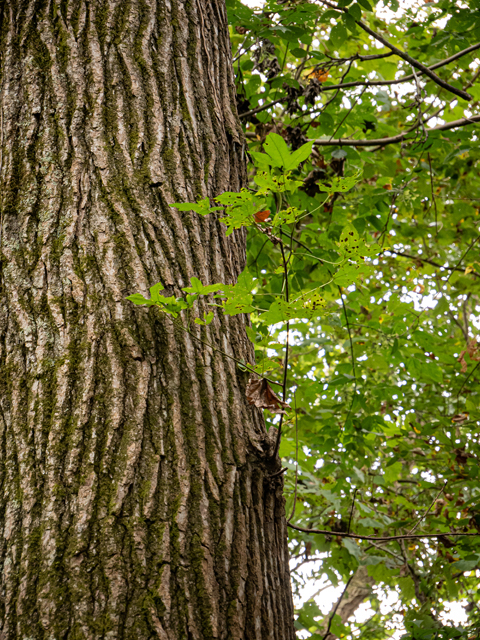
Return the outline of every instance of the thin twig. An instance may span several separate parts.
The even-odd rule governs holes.
[[[298,479],[298,419],[296,401],[296,391],[295,389],[294,399],[295,419],[296,441],[296,456],[295,461],[296,465],[295,470],[295,481],[294,500],[291,513],[289,518],[287,519],[287,523],[291,521],[295,513],[296,503],[297,499]]]
[[[338,286],[345,318],[345,320],[349,337],[351,357],[352,359],[352,371],[354,378],[354,386],[352,400],[345,421],[344,425],[349,418],[355,401],[357,389],[357,380],[355,362],[353,346],[353,342],[352,338],[350,325],[347,314],[346,306],[344,300],[343,293],[340,286]]]
[[[384,246],[384,245],[387,235],[388,229],[388,225],[393,212],[395,211],[395,208],[396,200],[399,194],[398,193],[394,193],[392,199],[389,210],[386,222],[384,228],[382,232],[382,250]],[[408,184],[404,186],[404,190]]]
[[[373,139],[361,139],[357,140],[348,138],[332,140],[322,139],[318,139],[310,140],[317,146],[377,146],[381,148],[387,145],[401,142],[419,126],[417,124],[416,127],[395,136]],[[459,128],[480,122],[480,115],[476,115],[469,118],[464,118],[441,125],[427,129],[429,134],[436,131],[447,131],[453,129]],[[257,134],[253,132],[245,132],[246,138],[257,138]]]
[[[374,146],[378,145],[383,146],[400,142],[404,140],[412,131],[412,130],[394,136],[369,140],[367,139],[360,140],[348,139],[327,140],[321,139],[317,139],[313,140],[314,144],[318,146]],[[469,118],[464,118],[427,129],[428,134],[437,131],[445,131],[466,126],[480,122],[480,115],[476,115]]]
[[[427,510],[417,522],[414,526],[409,532],[409,534],[413,533],[418,527],[421,523],[426,517],[438,499],[441,494],[445,490],[448,481],[445,481],[444,485],[443,486],[437,494],[433,501],[430,505]]]
[[[470,373],[466,378],[457,394],[457,400],[461,392],[470,378],[477,369],[478,368],[480,367],[480,362],[478,362]]]
[[[399,49],[373,30],[360,20],[356,20],[356,23],[366,32],[412,66],[416,68],[426,75],[438,85],[450,92],[468,101],[472,100],[472,96],[466,92],[455,87],[446,82],[442,79],[429,68],[425,66],[405,52]],[[348,13],[348,9],[341,9],[344,11]]]
[[[420,262],[424,262],[433,266],[444,269],[448,271],[458,271],[464,273],[464,269],[456,267],[451,267],[445,266],[439,263],[427,258],[421,256],[417,256],[403,252],[396,251],[390,248],[384,250],[398,256],[404,257]],[[469,272],[475,276],[480,277],[480,273],[474,271]]]
[[[284,98],[280,98],[278,99],[250,110],[241,114],[239,114],[239,118],[241,119],[246,118],[257,113],[269,108],[279,103],[286,101],[286,99]]]
[[[480,238],[480,235],[472,241],[472,242],[469,246],[456,265],[454,269],[457,270],[462,262],[469,252]],[[447,283],[450,278],[452,274],[451,273],[447,279]]]
[[[344,589],[337,602],[329,618],[327,629],[325,634],[321,640],[326,640],[330,632],[331,625],[334,617],[343,598],[355,574],[355,571],[350,577],[347,582]]]
[[[246,53],[257,43],[255,42],[254,41],[251,45],[242,51],[233,59],[232,64],[234,64]],[[244,43],[246,39],[246,37],[244,41],[241,46],[242,48]]]
[[[332,135],[330,139],[333,139],[334,136],[346,120],[351,113],[353,109],[356,105],[358,101],[362,96],[365,91],[365,87],[358,96],[356,96],[354,101],[344,117],[336,128]]]
[[[459,580],[462,585],[465,591],[470,603],[476,608],[478,612],[480,612],[480,608],[478,604],[475,600],[473,596],[469,591],[467,586],[466,585],[464,580]]]
[[[355,489],[351,507],[349,520],[348,524],[347,533],[350,533],[350,528],[353,514],[355,503],[356,495],[358,491],[358,487],[355,488]]]
[[[381,546],[380,545],[373,542],[371,542],[371,546],[386,553],[390,555],[401,562],[401,564],[404,564],[404,559],[390,550]]]
[[[437,218],[438,216],[437,209],[437,205],[434,193],[433,176],[433,175],[430,152],[428,152],[427,156],[427,158],[428,156],[430,177],[431,191],[432,202],[434,206],[435,218],[435,226],[436,232],[438,235],[438,222]]]
[[[290,322],[287,320],[286,327],[287,333],[286,338],[284,364],[283,362],[284,370],[282,389],[282,398],[283,402],[286,402],[287,390],[288,365],[289,351],[289,344]],[[284,271],[285,294],[286,302],[289,303],[288,265],[286,260],[283,242],[280,241],[280,246]],[[279,450],[283,423],[283,415],[282,413],[280,420],[273,458],[277,455]]]

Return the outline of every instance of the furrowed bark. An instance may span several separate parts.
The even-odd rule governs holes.
[[[1,137],[0,243],[1,253],[0,365],[0,627],[2,638],[62,639],[292,639],[294,635],[281,475],[269,478],[278,467],[260,412],[245,403],[246,376],[228,358],[185,333],[156,309],[136,308],[124,298],[162,281],[168,295],[178,295],[194,275],[205,283],[234,282],[245,263],[245,234],[237,231],[227,239],[216,217],[177,212],[167,205],[239,189],[245,180],[244,141],[236,113],[225,8],[222,0],[36,0],[14,0],[0,5]],[[183,318],[197,336],[238,359],[253,361],[245,330],[246,316],[225,317],[217,313],[212,324],[202,328]]]

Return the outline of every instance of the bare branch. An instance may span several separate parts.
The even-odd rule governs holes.
[[[351,538],[355,539],[380,542],[385,541],[411,539],[436,538],[447,535],[449,536],[470,537],[480,537],[480,533],[445,532],[437,534],[408,534],[393,536],[364,536],[350,533],[316,529],[307,529],[287,522],[288,527],[301,532],[328,535],[334,537]]]
[[[415,79],[414,74],[410,74],[394,80],[353,81],[341,84],[333,85],[329,85],[322,87],[322,91],[333,91],[331,90],[350,88],[360,86],[389,86],[411,81]],[[480,49],[480,42],[467,48],[450,57],[424,68],[432,70],[446,65],[455,60],[475,50]],[[476,79],[472,78],[473,82],[469,83],[467,87],[471,86]],[[386,57],[385,54],[380,57]],[[362,57],[367,59],[367,56]]]
[[[344,596],[345,595],[350,584],[355,574],[356,573],[352,573],[347,582],[344,589],[333,610],[329,618],[327,628],[322,640],[326,640],[330,632],[331,625],[338,608],[340,605]]]
[[[448,271],[456,271],[464,273],[464,269],[457,267],[449,267],[441,264],[432,260],[419,255],[419,256],[412,255],[407,253],[403,252],[396,251],[390,248],[384,250],[389,253],[410,259],[414,260],[421,263],[426,263],[439,268],[442,268]],[[476,277],[480,277],[480,273],[474,271],[469,272]]]
[[[441,494],[445,489],[448,481],[445,481],[444,485],[442,487],[430,505],[427,510],[421,517],[410,531],[410,534],[414,532],[426,517],[434,505]]]
[[[381,43],[399,57],[403,59],[426,75],[437,84],[452,93],[466,100],[472,100],[472,96],[462,90],[459,90],[443,80],[438,76],[429,68],[425,66],[409,55],[392,44],[382,36],[374,31],[360,20],[355,20],[356,24],[360,27],[367,33]],[[348,8],[341,7],[337,6],[326,0],[319,0],[325,5],[335,10],[348,13]]]
[[[455,266],[455,269],[458,269],[460,265],[473,247],[480,239],[480,235],[473,240],[467,249],[458,262]],[[450,278],[452,274],[449,274],[451,275],[447,278],[447,283]],[[480,115],[476,117],[480,120]]]
[[[336,85],[329,85],[322,87],[322,92],[331,91],[362,86],[366,87],[383,86],[390,86],[414,80],[414,75],[410,74],[401,78],[395,80],[363,81],[353,81],[345,83],[341,83]],[[475,50],[480,49],[480,42],[467,48],[450,57],[436,63],[428,67],[422,67],[427,70],[431,70],[442,67],[459,58]],[[287,101],[285,97],[266,104],[261,105],[242,114],[239,114],[239,118],[242,119],[250,116],[267,109],[279,103]],[[367,60],[386,57],[394,54],[392,53],[368,56],[356,56],[351,59],[352,62],[357,59],[362,60]],[[470,87],[478,76],[478,73],[467,86]],[[422,69],[419,70],[424,73]]]
[[[438,85],[452,93],[466,100],[472,100],[472,96],[466,92],[451,85],[442,79],[429,68],[425,66],[409,55],[396,47],[361,21],[356,20],[356,23],[366,32],[393,52],[426,75]]]
[[[340,139],[334,140],[319,139],[314,140],[314,144],[318,146],[383,146],[400,142],[404,140],[411,132],[413,130],[410,130],[397,135],[389,137],[367,140]],[[480,122],[480,115],[476,115],[469,118],[464,118],[427,129],[428,133],[439,131],[444,131],[456,128],[462,127]]]

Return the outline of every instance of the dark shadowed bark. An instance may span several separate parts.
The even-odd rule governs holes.
[[[294,636],[281,476],[269,477],[280,463],[269,461],[272,449],[260,412],[245,403],[246,376],[223,354],[188,335],[157,310],[135,307],[124,298],[162,280],[168,295],[178,295],[194,275],[206,283],[235,281],[245,262],[245,234],[236,232],[227,239],[217,219],[178,212],[167,205],[240,188],[245,176],[243,137],[236,113],[224,0],[12,0],[0,3],[1,109],[0,508],[0,635],[5,639],[221,639],[291,640]],[[219,314],[206,329],[183,317],[197,337],[242,360],[253,358],[245,334],[246,316],[226,317]]]

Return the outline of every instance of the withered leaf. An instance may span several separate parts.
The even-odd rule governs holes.
[[[480,346],[476,339],[477,338],[474,338],[469,341],[467,345],[467,351],[472,361],[480,361]]]
[[[448,549],[456,546],[456,542],[451,540],[446,536],[444,535],[440,535],[437,539],[444,547]]]
[[[247,383],[246,396],[248,403],[262,409],[268,409],[271,413],[278,414],[284,414],[286,413],[285,409],[290,408],[288,404],[284,402],[274,393],[266,379],[262,378],[257,378],[252,375]]]
[[[465,354],[468,352],[465,350],[463,351],[462,351],[457,361],[461,363],[461,369],[462,373],[466,373],[468,369],[468,365],[465,359]]]
[[[271,214],[270,210],[264,210],[262,211],[258,211],[254,216],[255,221],[258,223],[266,221],[270,216]]]

